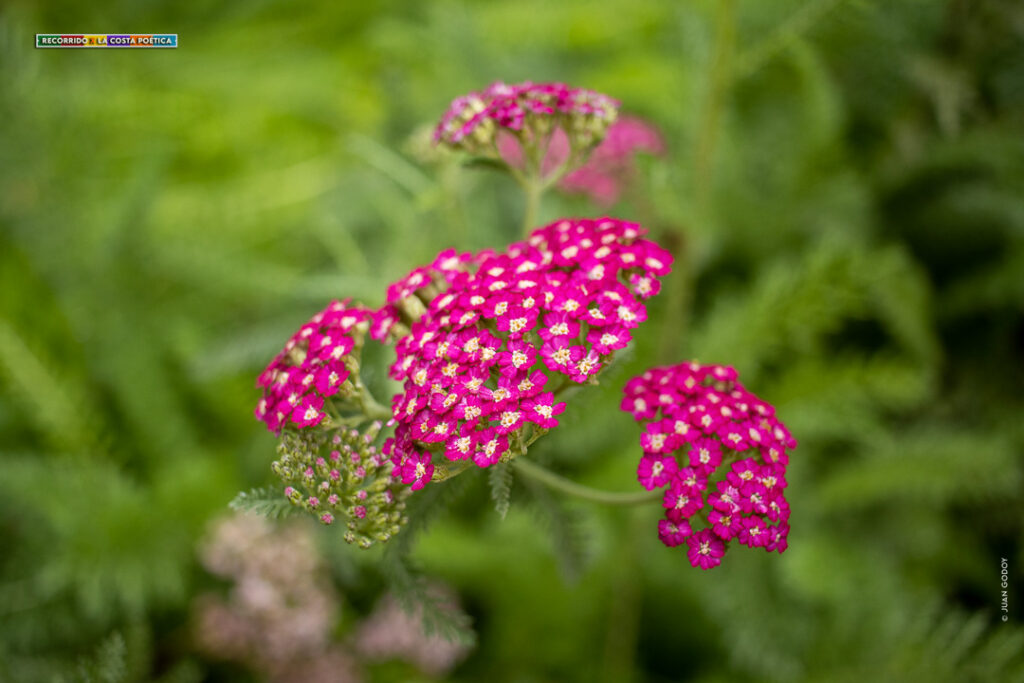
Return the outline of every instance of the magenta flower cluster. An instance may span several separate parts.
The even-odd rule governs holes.
[[[452,461],[470,460],[481,467],[493,466],[525,436],[524,429],[545,430],[555,426],[565,404],[556,402],[556,391],[574,383],[584,383],[597,374],[615,351],[629,344],[632,329],[646,319],[645,299],[659,292],[659,279],[670,271],[672,255],[644,237],[645,231],[634,223],[609,218],[558,221],[535,231],[525,242],[514,243],[503,253],[487,251],[474,255],[443,252],[430,267],[418,269],[389,289],[388,304],[376,314],[370,332],[381,338],[400,315],[402,301],[418,293],[428,302],[424,314],[398,342],[391,377],[404,383],[404,392],[394,397],[395,434],[383,447],[412,489],[419,489],[432,478],[436,453]]]
[[[326,399],[340,393],[344,395],[350,392],[352,386],[346,383],[350,373],[344,360],[362,343],[363,331],[359,329],[361,323],[370,317],[371,311],[359,305],[351,306],[346,302],[335,301],[305,324],[296,332],[259,377],[257,383],[264,391],[255,411],[256,416],[274,433],[279,433],[289,422],[300,429],[319,424],[325,417],[324,404]]]
[[[497,128],[517,133],[523,130],[531,116],[549,119],[559,115],[594,122],[601,129],[612,122],[617,114],[619,103],[606,95],[582,88],[573,88],[561,83],[536,84],[529,82],[513,85],[497,82],[480,92],[469,93],[454,100],[434,131],[434,141],[456,146],[462,145],[475,133],[484,141],[492,141]]]
[[[638,467],[638,480],[648,490],[663,488],[666,519],[659,521],[659,537],[668,547],[687,543],[690,563],[705,570],[718,565],[732,539],[749,547],[781,552],[787,548],[789,508],[784,496],[787,450],[796,448],[796,441],[776,417],[774,407],[747,391],[738,381],[736,371],[730,367],[689,363],[651,369],[627,382],[621,408],[646,425],[640,441],[644,452]],[[697,531],[693,525],[698,518],[706,524]]]
[[[283,439],[273,469],[287,486],[287,498],[328,525],[337,513],[347,519],[346,540],[365,546],[391,538],[405,521],[403,498],[432,481],[442,481],[474,465],[483,469],[524,454],[536,439],[555,426],[566,405],[557,398],[570,386],[591,383],[647,317],[645,300],[657,294],[672,265],[672,255],[651,240],[638,224],[613,218],[558,220],[500,251],[459,252],[451,248],[390,286],[379,310],[336,301],[301,327],[258,378],[264,393],[255,415]],[[705,570],[719,565],[730,542],[781,553],[787,546],[789,507],[785,499],[787,452],[797,445],[770,405],[745,389],[732,368],[688,362],[649,370],[627,382],[622,408],[644,425],[637,477],[646,490],[660,491],[666,516],[658,524],[659,538],[668,546],[688,545],[690,563]],[[635,118],[617,122],[618,102],[602,94],[557,83],[497,84],[455,100],[435,130],[436,143],[494,157],[531,192],[561,182],[564,190],[586,192],[599,201],[613,202],[633,172],[632,157],[640,149],[660,155],[665,147],[656,129]],[[366,337],[396,345],[388,376],[402,386],[388,408],[378,404],[359,377],[360,354]],[[389,416],[393,432],[377,450],[378,421],[363,433],[348,427]]]

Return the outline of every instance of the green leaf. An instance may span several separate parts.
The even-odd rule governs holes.
[[[281,519],[296,513],[297,509],[291,503],[279,490],[269,487],[254,488],[247,492],[241,492],[228,504],[231,509],[240,512],[252,512],[271,519]]]
[[[79,663],[79,679],[84,683],[121,683],[127,680],[127,649],[124,639],[120,633],[114,633],[101,644],[92,657]]]
[[[576,582],[591,559],[590,536],[586,529],[582,515],[578,509],[569,506],[551,494],[546,488],[529,480],[523,479],[523,483],[527,486],[536,505],[534,509],[549,523],[552,540],[552,546],[560,571],[567,582]]]
[[[434,588],[425,577],[412,569],[405,558],[391,554],[386,556],[382,568],[389,581],[389,586],[402,608],[409,614],[420,618],[424,634],[428,636],[437,635],[448,641],[472,646],[476,641],[476,634],[472,627],[472,619],[445,595]]]
[[[513,474],[509,463],[498,463],[489,468],[489,480],[491,495],[494,502],[497,513],[503,520],[506,516],[510,506],[510,502],[511,490],[513,482]]]

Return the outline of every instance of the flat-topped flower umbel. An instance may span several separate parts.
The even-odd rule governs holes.
[[[729,541],[734,539],[744,545],[782,552],[787,546],[789,507],[784,497],[787,450],[795,448],[797,443],[775,415],[775,409],[745,389],[738,381],[734,368],[686,362],[676,366],[653,368],[627,382],[621,408],[646,426],[640,442],[644,452],[638,467],[638,480],[648,490],[663,488],[666,519],[659,522],[659,537],[667,546],[688,545],[690,562],[705,570],[719,564]],[[706,527],[694,533],[692,524],[699,518]]]
[[[535,231],[526,241],[513,244],[503,253],[486,252],[476,255],[443,252],[430,267],[417,269],[389,289],[389,303],[374,316],[373,334],[384,337],[409,309],[422,311],[396,345],[397,357],[390,376],[404,384],[404,392],[394,398],[395,436],[385,443],[385,450],[403,473],[403,480],[417,488],[431,479],[438,454],[451,461],[470,460],[482,468],[519,454],[529,440],[555,425],[565,405],[554,400],[558,390],[592,380],[615,352],[630,343],[632,330],[647,318],[643,299],[657,291],[657,279],[670,271],[672,258],[665,250],[643,237],[645,231],[636,224],[607,218],[558,221]]]
[[[556,128],[563,128],[573,148],[589,146],[601,139],[610,124],[616,119],[619,105],[618,101],[600,93],[559,83],[536,84],[529,82],[513,85],[497,82],[484,90],[455,98],[433,133],[435,142],[474,153],[488,152],[498,156],[495,144],[498,131],[505,131],[525,142],[536,143],[539,136],[545,136]]]
[[[264,390],[255,412],[258,419],[264,422],[271,431],[278,433],[289,424],[299,428],[304,428],[319,424],[326,416],[324,409],[325,400],[337,394],[348,395],[352,392],[352,384],[347,382],[350,373],[349,368],[353,363],[352,353],[361,347],[367,326],[364,322],[370,317],[371,311],[361,306],[350,306],[347,300],[343,302],[335,301],[305,324],[293,335],[260,376],[257,383]]]

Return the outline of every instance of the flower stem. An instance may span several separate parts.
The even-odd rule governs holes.
[[[371,420],[379,420],[386,421],[393,417],[391,410],[385,406],[377,402],[367,387],[360,381],[357,385],[357,390],[356,399],[364,415]]]
[[[660,491],[656,491],[633,493],[602,491],[577,483],[557,474],[538,464],[523,457],[518,457],[512,461],[512,465],[523,475],[569,495],[593,502],[609,505],[636,505],[660,499],[664,494]]]
[[[693,202],[696,220],[707,222],[713,219],[712,194],[717,143],[725,107],[733,80],[732,65],[736,48],[735,0],[718,0],[715,18],[715,39],[713,56],[693,154]],[[661,362],[675,362],[679,348],[679,340],[684,338],[692,305],[695,260],[689,235],[680,232],[675,250],[676,262],[675,270],[666,284],[666,311],[658,357]]]
[[[543,183],[534,178],[527,178],[523,184],[523,188],[526,196],[526,201],[522,229],[523,236],[529,235],[534,226],[540,204],[541,198],[546,188]]]

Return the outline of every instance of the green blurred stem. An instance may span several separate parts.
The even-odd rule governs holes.
[[[716,15],[716,37],[715,48],[709,81],[707,97],[702,108],[701,121],[694,153],[694,185],[697,208],[703,213],[710,194],[714,158],[725,99],[730,88],[735,50],[735,0],[719,0]]]
[[[388,408],[377,402],[367,387],[360,382],[357,388],[357,400],[364,415],[371,420],[379,420],[386,421],[393,417],[392,411]]]
[[[724,105],[733,80],[733,64],[736,48],[735,0],[718,0],[715,22],[716,32],[714,51],[706,97],[702,109],[693,158],[695,220],[707,221],[711,219],[711,194],[715,154]],[[679,232],[675,270],[667,284],[666,314],[659,352],[660,362],[675,362],[680,340],[684,337],[690,309],[693,280],[693,261],[689,242],[685,233]]]
[[[593,502],[609,505],[637,505],[660,499],[663,495],[661,491],[633,493],[607,492],[579,484],[553,472],[542,466],[521,456],[513,460],[512,464],[520,474],[567,494],[579,498]]]
[[[541,199],[546,188],[545,184],[535,177],[525,179],[522,185],[526,198],[526,202],[522,230],[524,236],[529,235],[534,226],[540,204]]]

